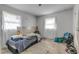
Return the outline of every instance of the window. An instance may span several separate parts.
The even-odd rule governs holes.
[[[4,30],[16,30],[18,29],[16,28],[21,26],[21,20],[20,16],[8,13],[4,11],[3,12],[3,26]]]
[[[56,25],[55,18],[49,18],[45,20],[45,29],[56,29]]]

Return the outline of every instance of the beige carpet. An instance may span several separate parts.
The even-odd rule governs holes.
[[[66,49],[65,44],[61,43],[56,43],[49,40],[42,40],[42,41],[30,47],[20,54],[66,54],[65,49],[65,47]],[[11,54],[11,52],[7,49],[1,51],[3,52],[1,53],[6,54]]]
[[[27,53],[32,54],[65,54],[66,53],[65,50],[66,46],[65,48],[65,44],[56,43],[49,40],[44,40],[34,45],[25,51],[21,53],[25,54],[29,54]]]

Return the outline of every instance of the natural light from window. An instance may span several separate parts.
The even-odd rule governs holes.
[[[45,19],[45,29],[52,29],[56,30],[56,24],[55,17],[53,18],[49,18]]]
[[[16,30],[18,29],[16,28],[21,26],[21,17],[17,15],[13,14],[3,11],[3,26],[4,30]]]

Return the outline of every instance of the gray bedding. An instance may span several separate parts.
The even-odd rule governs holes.
[[[37,37],[35,36],[31,36],[33,37],[25,38],[14,38],[16,39],[10,38],[7,42],[7,44],[13,48],[13,49],[17,49],[19,53],[21,52],[26,48],[32,43],[36,41],[37,39]]]

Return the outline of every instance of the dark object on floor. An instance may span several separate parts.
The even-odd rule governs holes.
[[[70,33],[66,32],[64,35],[64,40],[66,44],[67,49],[66,50],[67,53],[73,54],[77,54],[77,51],[75,47],[74,46],[73,35]]]

